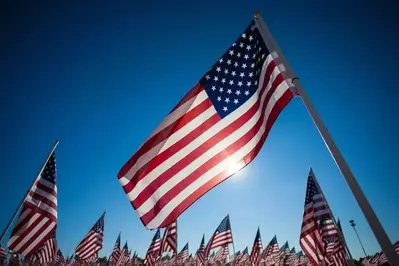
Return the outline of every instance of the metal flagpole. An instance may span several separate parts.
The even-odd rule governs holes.
[[[231,236],[232,240],[233,254],[233,261],[231,262],[232,266],[234,266],[235,262],[234,264],[235,258],[235,249],[233,237],[231,225],[230,221],[229,214],[227,215],[228,217],[230,228]]]
[[[295,88],[307,110],[326,145],[337,166],[344,177],[367,221],[382,249],[391,265],[399,265],[399,257],[396,253],[390,240],[379,220],[355,178],[348,165],[321,119],[301,84],[288,63],[265,23],[261,17],[259,12],[256,12],[254,16],[255,23],[259,30],[259,31],[267,46],[271,51],[269,52],[276,52],[285,69],[292,84]]]
[[[351,259],[351,265],[355,265],[353,263],[353,258],[340,229],[338,228],[337,223],[330,207],[322,189],[320,186],[315,174],[314,173],[312,168],[310,168],[310,173],[312,176],[318,189],[320,192],[326,204],[330,214],[332,218],[333,223],[335,227],[339,233],[339,238],[340,236],[341,240],[345,246],[350,259]]]
[[[15,211],[12,217],[4,229],[1,235],[0,239],[0,243],[1,243],[3,239],[9,228],[13,222],[21,208],[22,208],[24,202],[28,194],[35,183],[38,179],[46,165],[50,157],[54,151],[57,146],[59,142],[57,139],[54,144],[44,163],[41,168],[36,177],[33,181],[31,185],[25,194],[17,209]]]

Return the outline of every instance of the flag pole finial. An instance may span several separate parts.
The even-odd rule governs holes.
[[[254,18],[257,19],[260,17],[260,12],[259,11],[255,11],[254,14]]]

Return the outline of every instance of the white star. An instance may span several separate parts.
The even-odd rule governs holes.
[[[224,61],[222,57],[219,61],[221,63],[225,62]]]
[[[213,85],[211,89],[214,91],[216,90],[216,87],[214,86]]]
[[[238,63],[236,61],[234,64],[235,67],[238,67]]]
[[[218,76],[215,76],[214,79],[214,81],[218,81]]]
[[[240,87],[243,85],[242,81],[239,81],[237,85]]]
[[[248,87],[251,86],[251,81],[248,81],[247,84]]]
[[[229,82],[230,85],[233,85],[234,83],[233,79],[232,81],[231,79]]]
[[[251,46],[249,45],[248,44],[246,48],[248,51],[251,50]]]
[[[251,65],[251,68],[254,68],[255,66],[255,64],[253,62]]]
[[[244,59],[248,60],[247,59],[249,58],[248,54],[245,54]]]
[[[219,68],[218,66],[216,69],[217,72],[220,72],[221,70],[220,66]]]
[[[227,91],[228,94],[231,94],[232,92],[231,88],[230,90],[229,88]]]
[[[249,39],[251,42],[253,39],[253,38],[250,34]]]
[[[236,43],[234,43],[233,42],[232,47],[236,46]]]
[[[239,58],[241,57],[241,53],[239,51],[237,54],[238,59]]]
[[[234,102],[236,104],[240,103],[239,102],[238,99],[234,99],[233,103]]]
[[[221,82],[224,84],[226,81],[226,79],[224,78],[222,78]]]
[[[247,90],[243,93],[247,96],[249,95],[249,91]]]
[[[231,59],[227,60],[227,64],[230,65],[231,64],[231,60],[229,60]]]
[[[258,50],[261,51],[263,49],[259,46]]]
[[[242,64],[242,68],[244,68],[244,69],[248,66],[245,64],[246,63]]]
[[[228,103],[230,102],[230,99],[229,98],[225,98],[225,102]]]
[[[241,91],[240,90],[236,90],[236,93],[235,93],[238,97],[241,93]]]
[[[229,72],[228,69],[225,69],[224,72],[226,74],[230,73]]]
[[[245,39],[246,38],[246,34],[244,32],[241,37]]]
[[[217,101],[221,101],[222,100],[220,95],[219,97],[218,95],[217,100]]]
[[[228,109],[225,105],[223,108],[223,111],[227,112],[228,110]]]
[[[265,55],[266,54],[262,54],[262,59],[264,59]]]
[[[242,43],[241,42],[239,46],[242,48],[244,47],[244,44]]]
[[[253,77],[253,72],[250,72],[249,75],[249,77]]]
[[[242,78],[246,75],[242,72],[240,74],[241,79]]]
[[[258,82],[255,80],[254,84],[257,85]]]
[[[221,86],[219,89],[219,93],[220,91],[222,93],[224,90]]]
[[[236,75],[236,71],[232,71],[231,75],[234,76]]]
[[[254,59],[256,57],[256,53],[254,53],[252,57]]]
[[[209,77],[211,76],[207,75],[204,77],[208,80],[211,78]]]
[[[229,53],[230,55],[234,55],[234,50],[230,50]]]

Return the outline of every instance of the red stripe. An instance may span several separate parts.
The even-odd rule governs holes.
[[[127,174],[130,168],[131,169],[132,168],[139,158],[149,150],[150,150],[158,144],[167,138],[168,136],[167,132],[172,128],[173,130],[174,125],[179,122],[181,118],[176,121],[170,125],[153,136],[142,145],[139,149],[129,160],[121,169],[118,174],[119,179]],[[181,102],[182,104],[195,97],[200,93],[201,89],[199,85],[200,84],[196,84],[189,92]],[[175,108],[179,107],[181,104],[179,103]],[[188,96],[192,95],[191,98]],[[186,96],[187,97],[187,99],[185,100]]]
[[[32,198],[45,204],[49,206],[55,210],[57,209],[57,206],[53,201],[46,197],[31,191],[30,190],[29,194]],[[39,208],[37,205],[36,208]]]
[[[36,183],[36,187],[41,190],[45,192],[54,196],[55,197],[57,197],[57,194],[54,188],[55,188],[55,184],[51,184],[54,186],[51,188],[41,183],[39,179],[39,182]]]
[[[276,82],[273,82],[272,88],[269,91],[265,98],[264,104],[259,119],[253,127],[243,136],[227,148],[211,158],[183,180],[180,184],[173,187],[154,205],[153,209],[141,217],[142,221],[146,224],[150,222],[162,209],[165,205],[187,187],[213,167],[217,165],[227,157],[226,154],[232,154],[251,141],[258,132],[262,125],[265,112],[268,103],[275,90],[282,80],[276,77]],[[167,170],[162,174],[153,182],[154,186],[152,185],[148,186],[143,192],[147,192],[146,197],[147,198],[152,195],[153,191],[145,191],[157,187],[160,185],[159,179],[168,179],[172,177],[197,158],[226,137],[238,130],[248,120],[254,116],[260,105],[260,99],[247,112],[223,130],[218,133],[183,159]],[[137,208],[143,203],[137,198],[132,204]],[[271,128],[267,120],[265,133]],[[282,78],[281,74],[278,76]]]
[[[154,189],[161,186],[193,161],[206,152],[226,137],[230,135],[240,128],[255,115],[259,108],[261,95],[258,100],[249,110],[236,120],[194,150],[188,155],[156,178],[153,182],[148,185],[133,202],[133,206],[137,208],[141,206],[147,199],[153,195]],[[152,160],[151,164],[154,165],[154,168],[187,145],[189,143],[200,135],[213,125],[211,120],[220,121],[219,117],[214,116],[215,118],[210,118],[207,122],[209,126],[199,126],[193,131],[180,141],[173,145],[163,153],[158,155]],[[276,83],[283,81],[282,75],[279,74],[268,93],[265,99],[261,119],[264,114],[264,110],[266,109],[267,103],[273,93],[279,84]],[[181,191],[177,189],[180,187],[176,186],[171,190],[166,193],[171,194],[170,199],[174,198]],[[259,94],[262,95],[265,90],[268,83],[266,81]],[[189,184],[185,178],[182,182],[183,182],[186,187],[197,179],[193,179]],[[268,79],[273,70],[272,67],[273,63],[268,65],[272,65],[267,71],[269,72]],[[226,153],[219,153],[222,160],[226,157]],[[175,193],[172,192],[173,189]]]

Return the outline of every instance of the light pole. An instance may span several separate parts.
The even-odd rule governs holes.
[[[367,256],[367,254],[366,253],[363,245],[357,231],[355,227],[356,226],[356,222],[355,224],[354,220],[350,220],[350,224],[353,228],[356,234],[360,244],[365,255],[366,258]]]

